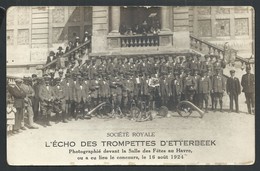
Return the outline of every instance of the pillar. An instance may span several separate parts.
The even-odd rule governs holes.
[[[114,34],[119,34],[120,20],[120,6],[112,6],[111,9],[111,29],[112,29],[111,33]]]
[[[169,11],[167,6],[163,6],[162,8],[161,6],[161,31],[170,31],[170,26],[169,15]]]

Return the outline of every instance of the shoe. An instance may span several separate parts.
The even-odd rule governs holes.
[[[28,130],[24,127],[21,127],[22,130]]]
[[[49,121],[48,123],[47,121],[46,125],[48,126],[52,126]]]
[[[29,129],[39,129],[39,127],[35,126],[30,126]]]

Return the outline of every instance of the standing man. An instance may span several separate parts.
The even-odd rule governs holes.
[[[249,114],[253,113],[254,115],[255,111],[254,112],[255,104],[255,75],[250,73],[251,72],[251,68],[252,67],[248,66],[246,68],[246,75],[245,73],[242,77],[241,84],[243,88],[242,92],[246,93],[245,94],[246,100],[248,111]]]
[[[41,102],[40,105],[41,109],[43,113],[43,121],[44,126],[51,126],[50,121],[52,109],[53,98],[52,94],[53,96],[52,88],[49,83],[50,83],[50,77],[45,77],[44,79],[44,83],[41,87],[39,91],[39,97]]]
[[[9,91],[10,93],[14,98],[14,107],[15,107],[17,112],[15,114],[15,123],[13,129],[13,133],[19,133],[20,131],[20,129],[25,130],[27,129],[24,127],[22,127],[22,122],[24,115],[24,99],[26,96],[26,92],[21,88],[22,82],[22,80],[20,79],[16,79],[15,81],[15,85],[9,87]]]
[[[38,129],[38,127],[34,125],[34,119],[33,121],[34,115],[32,105],[32,100],[35,95],[35,93],[31,85],[32,79],[29,77],[24,77],[24,83],[21,87],[26,94],[26,96],[24,100],[25,100],[25,110],[27,111],[29,123],[28,126],[29,124],[29,129]],[[22,120],[22,126],[24,126],[24,120]]]
[[[228,78],[227,81],[226,89],[228,96],[229,94],[230,102],[230,112],[233,112],[233,100],[235,101],[236,113],[239,113],[238,98],[239,94],[241,93],[240,82],[238,78],[236,77],[235,76],[235,70],[230,70],[230,75],[232,76]]]
[[[191,102],[193,102],[193,97],[194,99],[195,92],[197,88],[195,87],[197,87],[197,83],[194,77],[192,75],[191,77],[191,72],[188,68],[188,70],[186,70],[186,74],[187,74],[185,78],[183,80],[184,91],[185,95],[185,99]]]
[[[226,89],[224,77],[222,76],[220,72],[222,71],[218,68],[215,69],[216,75],[214,75],[212,83],[213,94],[214,98],[214,111],[216,111],[217,105],[219,100],[220,108],[220,112],[223,112],[222,108],[223,100],[222,102],[224,91],[225,93],[225,89]]]
[[[208,102],[210,91],[212,90],[212,86],[210,78],[206,76],[207,71],[202,71],[201,74],[201,76],[198,81],[198,90],[199,100],[198,98],[199,104],[199,106],[202,110],[203,106],[204,101],[205,103],[205,111],[207,114],[208,110]]]

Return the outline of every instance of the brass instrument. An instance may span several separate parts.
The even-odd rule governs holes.
[[[203,111],[195,105],[189,101],[181,101],[177,106],[177,111],[180,116],[187,118],[192,114],[193,110],[199,111],[197,112],[200,114],[200,118],[203,118],[204,114],[204,111]]]

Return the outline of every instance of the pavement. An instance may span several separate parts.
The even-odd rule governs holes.
[[[206,113],[203,118],[199,118],[200,115],[194,111],[191,116],[187,118],[180,117],[176,112],[170,112],[170,116],[164,118],[158,117],[151,121],[141,122],[131,121],[125,118],[119,119],[100,119],[95,117],[89,120],[73,120],[68,123],[55,123],[50,127],[45,127],[38,125],[40,129],[29,129],[18,134],[8,136],[7,141],[7,155],[8,163],[12,165],[71,165],[122,164],[198,164],[249,164],[254,162],[255,115],[246,114],[245,106],[242,102],[240,113],[218,112],[220,111]],[[88,160],[79,161],[77,157],[82,156],[101,156],[96,154],[70,154],[68,150],[72,149],[76,150],[101,149],[113,150],[122,148],[128,150],[128,147],[101,147],[100,144],[96,147],[79,147],[80,141],[95,141],[99,143],[104,140],[108,141],[125,140],[171,140],[169,139],[186,140],[216,140],[217,147],[188,147],[192,152],[192,154],[186,154],[185,158],[181,160],[171,160],[167,159],[163,160],[101,160],[86,161]],[[156,137],[107,137],[107,133],[111,133],[122,132],[129,132],[130,134],[134,132],[154,132]],[[74,148],[70,147],[54,147],[50,144],[55,141],[60,142],[69,142],[73,141],[77,144]],[[167,150],[173,147],[162,147]],[[145,150],[141,147],[134,147],[138,149]],[[103,157],[110,155],[102,153]],[[151,147],[147,147],[149,150]]]

